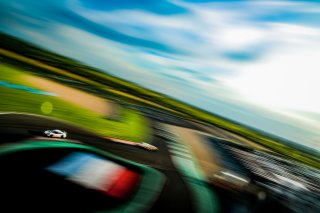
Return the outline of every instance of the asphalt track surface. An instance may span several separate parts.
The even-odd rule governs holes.
[[[87,145],[95,147],[129,160],[152,167],[163,173],[166,177],[166,182],[162,191],[157,200],[151,208],[149,212],[195,212],[194,206],[191,199],[191,195],[187,185],[186,185],[181,176],[172,163],[169,152],[164,139],[153,135],[152,144],[158,147],[159,151],[149,151],[142,148],[116,143],[101,137],[85,130],[63,122],[54,119],[50,119],[40,116],[36,116],[24,114],[13,114],[0,114],[0,127],[1,145],[11,143],[15,143],[18,141],[39,135],[40,136],[46,129],[62,129],[68,132],[68,138],[73,140],[80,141]],[[156,122],[152,122],[152,126],[157,125]]]

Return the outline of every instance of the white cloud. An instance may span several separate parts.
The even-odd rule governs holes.
[[[215,43],[216,43],[222,46],[227,50],[233,50],[237,51],[241,50],[245,50],[249,48],[254,45],[264,41],[266,39],[264,31],[256,27],[250,26],[237,26],[229,25],[231,26],[226,26],[219,30],[214,38]]]
[[[284,52],[274,53],[269,60],[262,62],[250,65],[244,68],[243,71],[239,70],[240,74],[234,79],[228,79],[227,81],[232,87],[254,103],[270,107],[270,109],[276,108],[287,109],[295,109],[316,112],[320,113],[320,100],[317,98],[320,90],[320,74],[317,69],[320,67],[319,56],[320,52],[316,50],[314,51],[296,53]]]

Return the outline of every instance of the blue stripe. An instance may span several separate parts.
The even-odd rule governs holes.
[[[90,164],[90,161],[100,159],[100,160],[104,160],[104,159],[96,155],[87,153],[79,152],[72,152],[74,153],[70,154],[58,162],[47,168],[47,170],[60,175],[63,176],[67,177],[71,176],[84,167],[88,164]]]

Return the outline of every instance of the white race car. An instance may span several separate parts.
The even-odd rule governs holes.
[[[57,130],[46,130],[44,133],[46,136],[54,138],[65,138],[67,137],[67,133],[64,131],[59,130],[55,129]]]

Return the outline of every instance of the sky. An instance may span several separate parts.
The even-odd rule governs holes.
[[[320,150],[320,5],[317,1],[266,1],[258,0],[254,1],[182,0],[123,0],[119,1],[97,0],[1,0],[0,5],[0,30],[28,41],[55,52],[78,60],[116,76],[136,83],[145,87],[165,94],[208,111],[315,149]]]

